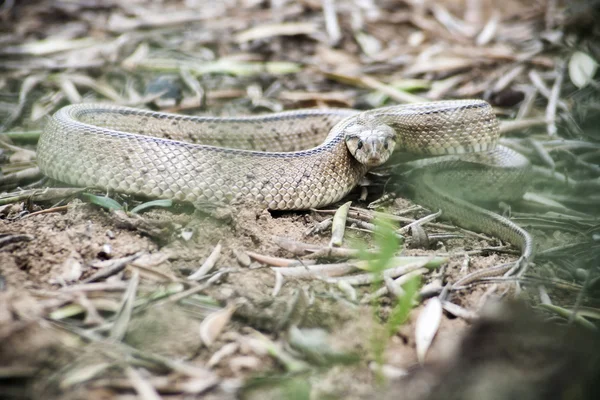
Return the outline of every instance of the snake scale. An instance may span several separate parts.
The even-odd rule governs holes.
[[[506,191],[499,183],[525,175],[529,162],[522,156],[498,144],[499,124],[489,104],[481,100],[452,100],[426,103],[393,106],[361,112],[347,109],[310,109],[247,117],[197,117],[155,112],[110,105],[84,104],[67,106],[55,113],[46,126],[38,144],[37,159],[40,169],[49,177],[72,185],[93,187],[151,198],[165,198],[195,203],[212,202],[250,201],[274,210],[298,210],[325,206],[343,198],[371,168],[384,163],[395,149],[419,154],[451,157],[429,167],[418,177],[417,200],[434,210],[442,209],[445,216],[464,227],[496,236],[519,247],[525,260],[532,257],[532,242],[528,233],[507,219],[472,204],[461,197],[470,192],[477,197],[496,189],[494,196],[501,198]],[[449,181],[464,191],[458,194],[442,187]],[[455,155],[460,155],[462,165],[456,167]],[[477,184],[476,171],[484,171]]]

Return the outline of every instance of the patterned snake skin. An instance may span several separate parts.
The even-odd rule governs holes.
[[[481,169],[491,170],[484,180],[484,187],[497,186],[495,181],[527,169],[527,162],[509,150],[496,145],[498,138],[498,122],[489,104],[479,100],[459,100],[387,107],[363,112],[342,109],[300,110],[259,116],[235,118],[197,117],[154,112],[115,106],[88,104],[68,106],[58,111],[48,123],[39,142],[37,158],[40,169],[51,178],[74,185],[93,187],[152,198],[165,198],[191,202],[215,202],[250,201],[275,210],[302,209],[325,206],[341,199],[354,187],[371,166],[384,162],[394,148],[423,155],[448,155],[474,152]],[[421,179],[431,184],[419,185],[418,197],[431,208],[441,208],[447,216],[461,225],[497,236],[520,247],[527,257],[531,256],[531,240],[526,232],[506,219],[480,209],[475,212],[452,194],[442,191],[429,173]],[[379,139],[391,127],[396,138]],[[469,187],[470,183],[459,177],[459,186]]]

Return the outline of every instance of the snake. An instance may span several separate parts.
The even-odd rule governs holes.
[[[533,254],[532,238],[526,231],[508,219],[471,203],[464,195],[470,193],[478,197],[488,194],[500,198],[510,192],[512,197],[521,195],[505,188],[501,183],[523,181],[528,169],[528,160],[521,155],[499,144],[499,123],[490,104],[482,100],[445,100],[439,101],[388,106],[364,111],[349,109],[305,109],[243,117],[190,116],[102,104],[77,104],[62,107],[48,121],[38,143],[37,162],[41,171],[50,178],[76,186],[91,187],[147,198],[166,199],[195,203],[217,203],[248,202],[273,210],[302,210],[323,207],[339,201],[357,185],[369,170],[386,162],[395,150],[442,158],[417,175],[416,201],[434,210],[441,209],[446,217],[460,226],[495,236],[521,249],[521,260],[530,260]],[[525,185],[508,183],[518,191]],[[447,185],[462,189],[458,194]]]

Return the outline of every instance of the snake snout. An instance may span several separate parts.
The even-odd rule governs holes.
[[[378,166],[384,163],[388,160],[394,149],[396,142],[395,138],[396,136],[395,131],[390,127],[386,125],[378,125],[370,129],[365,127],[357,132],[349,132],[346,137],[346,143],[352,155],[362,164],[370,168]]]
[[[389,158],[389,154],[386,148],[385,138],[377,137],[379,136],[372,135],[364,141],[366,142],[365,149],[365,161],[362,163],[369,167],[373,167],[378,166],[384,163]]]

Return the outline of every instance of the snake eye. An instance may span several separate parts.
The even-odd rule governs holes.
[[[389,146],[388,142],[385,142],[383,146],[385,150],[387,150]]]
[[[357,143],[357,149],[361,149],[363,146],[363,141],[361,140],[360,139]]]

